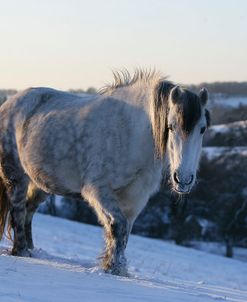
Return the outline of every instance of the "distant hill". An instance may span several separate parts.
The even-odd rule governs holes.
[[[187,88],[193,91],[197,92],[203,87],[207,88],[211,95],[212,94],[220,94],[226,97],[231,96],[246,96],[247,98],[247,82],[218,82],[208,83],[204,82],[197,85],[192,84],[190,85],[185,85]]]

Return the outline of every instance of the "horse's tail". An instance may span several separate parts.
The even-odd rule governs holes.
[[[6,224],[8,224],[7,229],[7,237],[10,238],[11,238],[11,224],[10,219],[8,219],[9,210],[10,206],[9,201],[6,190],[6,187],[2,179],[0,177],[0,240],[2,239],[5,229]]]

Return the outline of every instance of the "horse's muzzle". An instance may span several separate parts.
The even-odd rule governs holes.
[[[190,192],[192,188],[194,179],[194,175],[192,173],[190,176],[186,177],[181,177],[178,172],[174,172],[173,175],[173,183],[175,191],[180,194],[186,194],[190,193]]]

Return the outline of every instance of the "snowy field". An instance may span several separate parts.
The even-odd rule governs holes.
[[[231,130],[234,131],[243,131],[245,130],[247,126],[247,121],[245,120],[241,120],[243,121],[238,121],[226,124],[222,124],[210,126],[209,130],[207,132],[209,131],[213,133],[211,134],[215,134],[214,135],[218,133],[225,134],[229,133]],[[242,133],[243,132],[240,132],[240,136]]]
[[[213,94],[212,97],[212,99],[210,101],[210,105],[213,106],[214,104],[221,105],[224,107],[227,107],[236,108],[240,106],[247,106],[247,97],[234,96],[228,97],[222,96],[218,96]]]
[[[103,273],[97,265],[96,259],[103,244],[101,228],[69,221],[36,213],[34,221],[34,237],[37,248],[32,258],[23,258],[8,256],[6,250],[9,242],[1,241],[1,247],[0,266],[1,270],[0,279],[0,302],[65,302],[81,301],[85,302],[106,301],[159,301],[176,302],[225,301],[247,301],[247,263],[177,246],[163,241],[144,238],[132,235],[127,250],[131,277],[127,278],[114,276]]]
[[[225,156],[228,155],[236,155],[247,156],[247,147],[245,146],[241,147],[203,147],[202,154],[208,158],[208,160],[212,160],[223,155]]]

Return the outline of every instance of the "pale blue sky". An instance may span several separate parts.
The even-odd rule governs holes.
[[[50,86],[62,89],[75,88],[86,88],[90,86],[100,87],[111,80],[111,69],[126,67],[130,69],[137,67],[154,67],[169,75],[172,81],[186,83],[198,83],[204,81],[247,80],[247,1],[243,0],[117,0],[38,0],[0,0],[0,88],[15,88],[20,89],[30,86]]]

